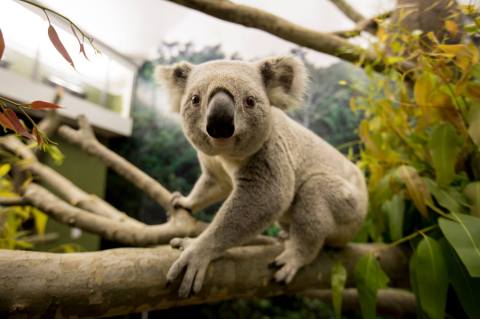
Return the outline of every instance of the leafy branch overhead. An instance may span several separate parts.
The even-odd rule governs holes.
[[[35,123],[26,112],[27,109],[38,110],[54,110],[61,107],[56,104],[44,101],[36,101],[26,104],[16,102],[0,96],[0,124],[5,130],[8,129],[25,138],[34,140],[39,145],[48,144],[49,140],[37,127]],[[83,54],[84,58],[88,60],[85,50],[85,40],[87,40],[96,53],[101,52],[94,46],[92,37],[90,37],[68,18],[59,13],[36,2],[25,0],[18,0],[27,4],[34,6],[43,10],[48,22],[48,36],[52,44],[62,57],[66,61],[75,69],[74,62],[61,40],[55,28],[52,24],[47,12],[52,13],[70,24],[72,34],[74,35],[79,44],[80,48],[79,52]],[[5,48],[5,41],[0,28],[0,60],[2,59]],[[29,122],[31,129],[17,116],[16,112],[20,112]],[[77,35],[77,30],[80,34],[81,38]]]

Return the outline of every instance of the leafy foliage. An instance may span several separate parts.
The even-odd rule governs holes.
[[[433,238],[425,236],[415,248],[410,263],[412,287],[417,296],[423,314],[430,318],[444,318],[449,274],[454,278],[451,282],[464,309],[473,318],[475,305],[471,298],[466,298],[462,289],[473,291],[480,289],[477,278],[480,259],[478,242],[480,219],[479,208],[480,154],[480,75],[479,50],[474,41],[480,30],[480,19],[471,24],[459,25],[453,18],[445,23],[447,37],[439,40],[432,31],[424,35],[419,31],[410,32],[401,28],[394,32],[387,32],[386,25],[381,25],[378,36],[379,40],[373,47],[387,68],[382,75],[374,74],[372,64],[364,67],[371,80],[350,103],[352,109],[363,112],[364,117],[359,126],[358,132],[363,143],[358,164],[367,172],[370,201],[368,219],[364,231],[371,240],[379,242],[392,241],[397,244],[410,240],[418,241],[417,235],[440,228],[441,232],[435,230]],[[454,39],[452,32],[464,34],[464,39],[456,44],[449,40],[449,34]],[[399,63],[413,65],[409,72],[398,72]]]
[[[374,254],[372,253],[361,257],[357,263],[355,270],[355,275],[362,315],[364,319],[372,319],[376,318],[376,296],[378,289],[385,288],[390,280],[381,268]]]

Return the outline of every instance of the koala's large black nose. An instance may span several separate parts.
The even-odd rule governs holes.
[[[214,138],[227,138],[231,137],[234,133],[235,129],[234,122],[234,102],[232,97],[228,94],[222,90],[223,91],[219,91],[212,96],[209,102],[207,110],[207,126],[206,128],[208,135]]]

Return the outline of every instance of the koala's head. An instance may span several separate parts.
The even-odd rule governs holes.
[[[158,66],[156,70],[156,77],[166,87],[170,97],[172,111],[180,112],[184,131],[193,146],[208,155],[225,155],[233,157],[240,157],[247,156],[257,151],[269,136],[272,125],[272,107],[283,109],[293,108],[302,102],[307,80],[305,68],[301,61],[291,56],[272,58],[256,62],[227,61],[223,60],[194,65],[184,62],[171,66]]]

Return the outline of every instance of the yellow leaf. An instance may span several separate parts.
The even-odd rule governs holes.
[[[468,50],[470,53],[472,57],[471,62],[473,64],[477,64],[479,61],[479,53],[478,49],[473,43],[469,43],[467,46]]]
[[[45,233],[46,226],[48,219],[47,215],[46,215],[42,212],[39,210],[35,208],[32,208],[32,212],[35,224],[35,226],[37,233],[41,236],[43,236]]]
[[[437,90],[431,94],[430,99],[430,105],[433,107],[450,107],[452,104],[450,96],[442,91]]]
[[[1,165],[0,168],[0,177],[2,177],[6,175],[11,169],[11,165],[8,163]]]
[[[429,103],[430,93],[432,92],[433,88],[433,84],[430,76],[426,73],[424,73],[417,79],[414,85],[414,95],[416,103],[421,107],[426,107]]]
[[[432,202],[431,195],[428,190],[427,186],[414,167],[410,166],[403,165],[398,168],[397,173],[399,177],[405,184],[409,198],[412,200],[415,206],[423,217],[427,218],[428,216],[427,203]]]
[[[466,87],[466,91],[469,96],[473,98],[478,99],[480,100],[480,84],[478,83],[468,83]]]
[[[453,36],[456,36],[458,32],[459,31],[458,26],[456,22],[452,20],[446,20],[444,24],[445,25],[445,29]]]
[[[383,27],[380,27],[377,32],[377,34],[376,34],[378,39],[380,43],[384,43],[386,41],[387,37],[387,33]]]
[[[461,51],[466,49],[465,45],[463,44],[441,44],[437,46],[439,47],[438,48],[446,53],[454,55],[456,55]]]

